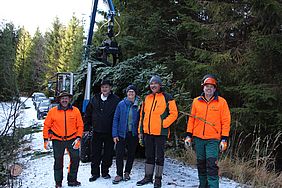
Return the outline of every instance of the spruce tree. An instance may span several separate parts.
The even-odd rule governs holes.
[[[0,83],[0,101],[8,101],[14,99],[15,96],[18,96],[18,91],[16,82],[15,65],[15,61],[17,38],[17,33],[15,29],[13,24],[9,23],[6,23],[0,30]]]
[[[30,61],[31,43],[32,43],[31,38],[31,36],[27,30],[24,29],[26,28],[21,28],[19,32],[19,41],[17,46],[16,63],[17,81],[21,92],[29,91],[31,88],[28,86],[30,82],[29,79],[31,79],[30,73],[33,68]]]
[[[52,27],[49,32],[46,32],[44,37],[46,41],[45,45],[47,66],[46,78],[47,80],[51,78],[58,72],[60,68],[59,67],[60,62],[59,60],[61,55],[62,39],[64,35],[65,29],[60,21],[58,17],[57,16],[54,20],[53,24],[52,22]]]
[[[45,41],[42,35],[39,30],[40,29],[37,29],[32,39],[31,51],[30,56],[30,60],[32,68],[30,70],[29,88],[33,91],[43,91],[43,88],[46,88],[47,82],[45,79],[46,75],[47,68],[47,64],[45,60]]]
[[[74,15],[71,20],[70,20],[62,38],[61,54],[59,60],[59,65],[58,70],[61,72],[74,72],[79,66],[82,62],[83,42],[83,28],[80,22]]]

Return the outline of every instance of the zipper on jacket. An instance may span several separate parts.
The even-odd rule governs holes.
[[[152,103],[149,116],[149,120],[148,125],[149,133],[150,135],[150,127],[151,113],[154,105],[155,97],[156,94],[154,94],[153,102]]]
[[[153,110],[154,112],[157,102],[157,100],[154,105]]]
[[[207,105],[205,117],[205,121],[206,121],[208,110],[209,103],[207,101]],[[203,135],[204,137],[205,131],[206,122],[204,122]]]
[[[66,116],[66,110],[64,110],[65,120],[65,137],[67,137],[67,129]]]
[[[127,116],[125,125],[126,125],[125,135],[124,135],[126,139],[126,134],[128,130],[128,126],[130,126],[128,124],[129,114],[131,106],[129,106],[131,105],[127,106]],[[125,105],[126,105],[126,104],[125,103]]]

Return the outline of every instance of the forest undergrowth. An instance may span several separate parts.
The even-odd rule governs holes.
[[[218,163],[220,176],[223,177],[229,178],[233,180],[242,184],[242,186],[251,187],[260,187],[282,188],[282,172],[276,169],[275,165],[277,149],[281,143],[282,132],[279,132],[274,135],[265,135],[263,138],[259,136],[260,130],[260,126],[257,126],[252,133],[246,134],[243,132],[237,134],[231,135],[229,142],[229,146],[226,152],[220,154]],[[174,158],[186,164],[194,166],[196,169],[196,154],[193,148],[189,149],[184,149],[184,147],[174,148],[167,149],[166,155]]]

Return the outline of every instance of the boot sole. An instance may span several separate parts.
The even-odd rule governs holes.
[[[112,181],[113,184],[117,184],[121,182],[123,180],[119,181]]]
[[[152,183],[154,182],[149,182],[147,183],[142,184],[138,183],[140,184],[136,183],[136,186],[141,186]]]

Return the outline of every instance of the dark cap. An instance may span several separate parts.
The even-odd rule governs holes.
[[[151,84],[153,82],[155,82],[161,85],[162,85],[162,81],[160,77],[156,75],[155,75],[153,76],[152,76],[149,82]]]
[[[137,95],[137,87],[133,85],[129,85],[126,89],[126,94],[129,90],[133,90]]]
[[[104,79],[106,80],[102,80],[101,82],[101,86],[104,85],[108,85],[112,86],[112,84],[110,80]]]
[[[67,96],[69,97],[73,97],[73,95],[65,91],[64,91],[60,92],[60,93],[58,97],[59,98]]]

